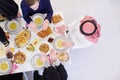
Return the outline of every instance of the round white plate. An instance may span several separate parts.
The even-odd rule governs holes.
[[[41,57],[40,59],[41,55],[39,54],[37,54],[33,56],[31,60],[31,64],[34,69],[39,69],[43,67],[45,63],[43,61],[43,64],[41,66],[37,65],[35,61],[39,58],[41,61]]]
[[[5,58],[4,58],[0,59],[0,73],[1,74],[9,74],[10,73],[12,68],[12,64],[11,61]],[[6,71],[1,70],[1,67],[5,67],[6,64],[8,67],[8,69],[4,70]],[[2,65],[3,63],[3,66],[1,66]]]
[[[58,38],[57,36],[53,42],[53,47],[58,51],[65,51],[67,48],[63,46],[62,47],[62,42],[65,41],[67,41],[67,39],[61,36],[58,36]]]
[[[42,20],[41,21],[39,24],[36,24],[38,29],[41,29],[43,24],[44,19],[44,15],[39,13],[38,13],[36,14],[35,14],[31,17],[34,22],[36,22],[34,21],[38,18]]]
[[[22,30],[15,36],[14,41],[15,46],[19,48],[26,46],[30,41],[31,37],[31,33],[29,29],[24,29]],[[30,37],[24,45],[18,46],[16,45],[15,40],[18,35],[23,31],[26,30],[30,33]]]
[[[10,34],[14,34],[18,33],[21,29],[21,26],[18,20],[16,19],[14,19],[10,21],[6,21],[5,28]],[[17,28],[14,28],[15,27]],[[12,29],[13,28],[15,29]]]

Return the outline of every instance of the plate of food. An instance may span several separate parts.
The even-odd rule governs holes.
[[[39,51],[45,53],[46,55],[49,54],[50,48],[50,44],[46,42],[42,42],[39,47]]]
[[[31,17],[33,21],[36,25],[38,29],[42,28],[42,26],[44,19],[44,15],[39,13],[38,13],[36,14],[35,14]]]
[[[67,49],[64,45],[63,47],[63,42],[67,41],[67,39],[61,36],[58,36],[58,38],[57,36],[53,42],[53,47],[58,51],[65,51]]]
[[[0,59],[0,74],[9,74],[10,73],[12,69],[12,65],[11,61],[5,58],[1,58],[3,59]]]
[[[19,51],[17,52],[13,55],[13,62],[17,64],[23,64],[25,62],[26,58],[26,56],[24,52]]]
[[[35,51],[35,50],[40,42],[41,40],[38,38],[36,38],[29,44],[28,45],[26,48],[28,51],[33,51],[31,52]]]
[[[61,15],[59,14],[55,14],[54,16],[53,14],[52,20],[53,24],[56,24],[62,21],[63,19]]]
[[[61,62],[67,62],[69,60],[69,56],[68,52],[63,51],[61,52],[57,52],[56,54],[58,58]]]
[[[31,36],[31,32],[27,29],[24,29],[18,33],[15,37],[15,43],[16,47],[20,48],[26,45],[30,40]]]
[[[36,34],[41,38],[45,38],[51,34],[53,33],[52,28],[49,27],[45,30],[41,30]]]
[[[37,54],[33,56],[31,60],[31,64],[34,69],[39,69],[43,67],[45,63],[42,59],[40,54]]]
[[[68,52],[63,51],[61,52],[57,52],[56,54],[58,58],[61,62],[67,62],[69,60],[69,56]]]
[[[0,57],[3,57],[5,54],[6,49],[4,45],[0,45]]]
[[[14,34],[18,33],[21,29],[21,27],[20,22],[16,19],[14,19],[10,21],[6,21],[5,28],[10,34]]]

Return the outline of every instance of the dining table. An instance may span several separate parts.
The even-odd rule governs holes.
[[[35,22],[38,32],[34,32],[30,27],[29,28],[22,16],[18,18],[14,19],[10,21],[8,20],[1,22],[0,21],[0,25],[5,32],[6,36],[8,39],[10,43],[8,47],[5,47],[0,41],[0,75],[3,75],[16,73],[30,71],[43,69],[44,68],[46,64],[42,59],[42,54],[44,54],[49,57],[51,50],[54,50],[57,56],[61,63],[65,64],[69,63],[72,59],[71,58],[71,50],[75,49],[84,48],[85,48],[94,44],[95,44],[85,37],[86,36],[79,32],[80,23],[80,19],[81,20],[84,18],[80,18],[75,20],[71,23],[68,25],[65,24],[65,21],[63,13],[59,12],[57,12],[53,14],[52,20],[47,29],[45,30],[42,29],[43,23],[45,16],[45,15],[38,13],[30,17]],[[65,46],[65,42],[69,43],[67,47]],[[98,41],[98,38],[97,39]]]
[[[43,69],[45,65],[45,62],[40,58],[42,53],[44,52],[44,54],[48,56],[50,54],[50,50],[53,49],[56,53],[57,54],[61,54],[62,57],[62,54],[67,54],[68,59],[67,57],[64,61],[64,59],[61,59],[61,61],[64,65],[65,64],[70,61],[70,49],[72,48],[67,48],[63,46],[62,47],[62,42],[65,41],[70,41],[69,37],[67,36],[67,32],[65,32],[65,35],[62,35],[56,32],[55,29],[58,25],[59,26],[65,25],[63,15],[59,13],[54,14],[56,17],[56,15],[61,17],[62,18],[55,23],[51,23],[47,29],[46,31],[42,30],[42,24],[38,25],[39,27],[37,32],[33,32],[27,25],[23,18],[24,17],[21,17],[16,19],[10,20],[12,21],[7,20],[7,21],[0,22],[0,25],[7,35],[6,37],[7,37],[10,43],[9,46],[5,47],[0,41],[0,75],[3,75],[16,73],[30,71],[34,70]],[[43,16],[39,15],[36,15],[36,16],[33,16],[32,19],[35,20],[34,18],[45,18]],[[14,30],[14,27],[17,26],[16,30]],[[39,19],[38,21],[40,22]],[[41,19],[43,20],[45,19]],[[59,59],[59,56],[58,57]]]

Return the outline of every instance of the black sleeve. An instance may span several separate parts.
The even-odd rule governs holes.
[[[67,80],[68,75],[67,72],[62,64],[58,65],[60,66],[56,66],[56,68],[60,75],[61,79],[62,80]]]
[[[55,67],[51,66],[49,67],[44,69],[43,76],[44,76],[44,80],[61,80],[60,74],[59,73],[56,69]]]
[[[34,72],[33,76],[34,80],[43,80],[43,76],[39,75],[38,71],[34,71]]]
[[[3,42],[7,40],[6,35],[5,37],[5,33],[1,27],[0,28],[0,41]]]
[[[15,73],[17,74],[12,74],[1,76],[0,75],[0,80],[23,80],[23,73]]]

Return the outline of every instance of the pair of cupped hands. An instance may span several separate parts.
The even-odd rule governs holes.
[[[32,31],[36,33],[37,31],[38,33],[38,30],[36,24],[32,21],[28,24],[28,28],[29,26],[32,30]],[[48,19],[45,19],[43,23],[43,25],[42,30],[46,30],[48,27],[50,23]]]
[[[49,54],[47,55],[43,52],[41,53],[42,57],[41,58],[43,62],[47,62],[51,65],[55,62],[57,61],[57,57],[56,52],[52,49],[51,49]]]

